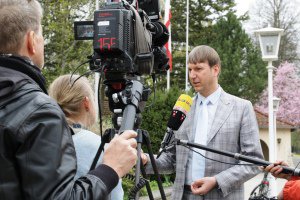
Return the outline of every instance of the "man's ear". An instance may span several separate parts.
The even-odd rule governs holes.
[[[36,43],[35,39],[36,35],[34,31],[29,31],[26,36],[26,42],[27,48],[29,55],[34,55],[36,52]]]
[[[213,72],[215,76],[219,76],[220,72],[220,66],[217,64],[213,66]]]

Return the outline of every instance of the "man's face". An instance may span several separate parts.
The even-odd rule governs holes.
[[[35,53],[31,58],[35,65],[42,69],[44,65],[44,39],[42,33],[42,28],[40,25],[39,31],[36,33],[35,34],[33,40],[34,38],[35,48]]]
[[[188,65],[189,75],[189,79],[196,92],[199,92],[202,96],[206,97],[208,96],[216,90],[218,86],[218,76],[220,68],[217,64],[216,66],[210,67],[207,61],[195,64],[189,63]]]

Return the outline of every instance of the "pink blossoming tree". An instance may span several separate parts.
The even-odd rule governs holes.
[[[278,112],[277,113],[277,119],[293,123],[295,125],[300,125],[300,83],[299,72],[294,64],[286,62],[280,65],[275,72],[275,75],[273,79],[273,95],[281,99]],[[257,104],[255,105],[257,109],[267,114],[268,112],[268,87],[263,92]]]

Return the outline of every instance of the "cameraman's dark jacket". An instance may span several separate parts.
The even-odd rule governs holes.
[[[105,199],[110,191],[118,184],[118,177],[115,171],[106,165],[101,165],[87,175],[75,181],[74,177],[76,170],[76,158],[75,151],[71,136],[71,132],[66,121],[63,113],[55,101],[50,98],[47,94],[44,83],[44,79],[39,70],[27,60],[19,57],[0,55],[0,200],[39,199]]]

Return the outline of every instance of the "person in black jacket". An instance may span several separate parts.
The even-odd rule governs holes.
[[[41,25],[42,9],[37,0],[0,0],[0,123],[0,199],[31,199],[105,199],[111,191],[117,184],[119,179],[124,175],[135,165],[137,157],[135,138],[137,134],[133,131],[126,131],[122,134],[115,137],[110,143],[103,156],[103,164],[79,179],[74,180],[76,169],[76,156],[71,133],[64,114],[56,102],[47,95],[45,80],[40,71],[44,64],[44,42]]]

